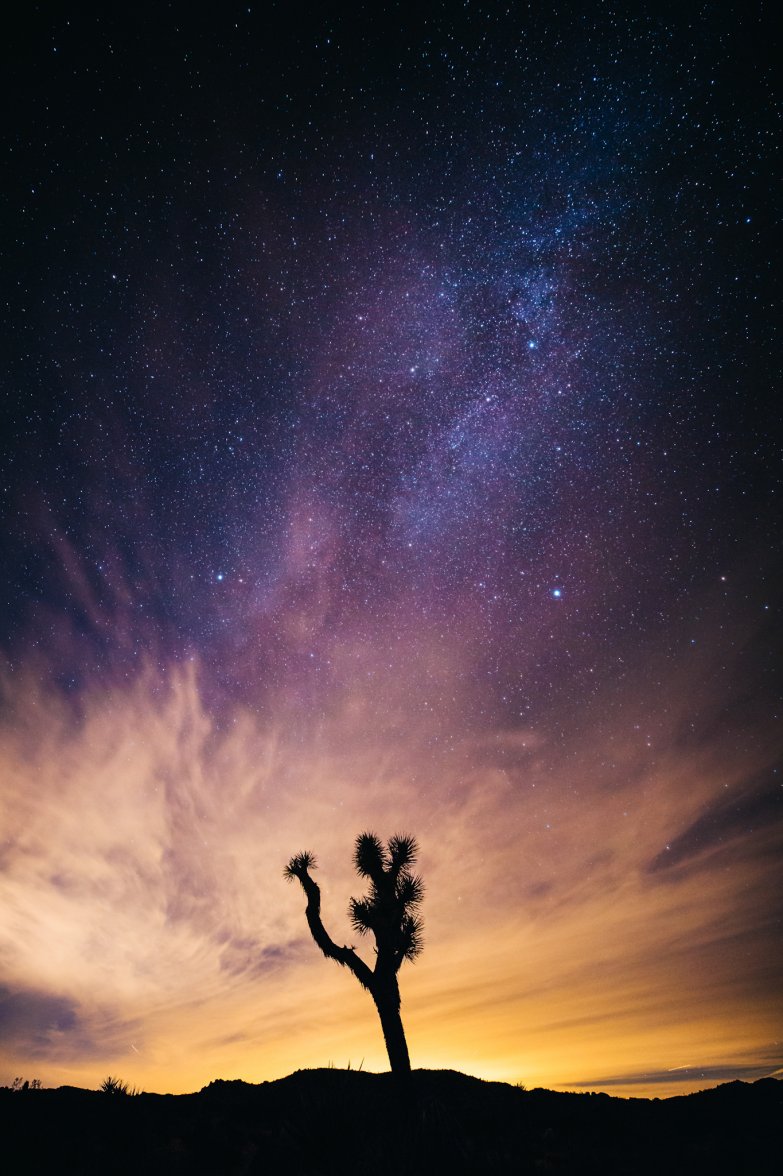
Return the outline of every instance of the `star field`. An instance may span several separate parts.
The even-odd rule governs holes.
[[[778,597],[780,464],[773,391],[778,374],[773,161],[780,142],[770,30],[759,6],[733,13],[687,5],[667,13],[604,3],[582,10],[466,3],[379,7],[226,4],[206,17],[183,7],[20,16],[7,53],[9,179],[3,219],[4,348],[2,677],[0,894],[10,917],[2,934],[2,1071],[96,1084],[108,1066],[161,1089],[190,1089],[214,1077],[267,1077],[341,1056],[356,1024],[354,1055],[375,1032],[308,947],[295,897],[278,882],[284,861],[310,841],[333,881],[330,918],[345,918],[352,839],[361,828],[411,828],[422,846],[427,947],[402,985],[414,1065],[447,1065],[506,1080],[651,1092],[704,1073],[769,1074],[780,1066],[774,990],[779,983],[780,720]],[[317,983],[336,1012],[316,1030],[291,996]]]

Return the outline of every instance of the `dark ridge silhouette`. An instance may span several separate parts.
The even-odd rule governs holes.
[[[325,930],[320,915],[321,891],[308,871],[317,867],[314,855],[307,851],[292,857],[283,874],[288,879],[298,879],[307,895],[306,917],[313,938],[326,956],[347,967],[371,994],[380,1018],[391,1069],[395,1075],[408,1075],[412,1069],[400,1011],[401,1002],[397,974],[404,959],[412,960],[422,951],[422,923],[416,912],[424,895],[423,881],[409,869],[416,861],[418,849],[415,839],[408,835],[393,835],[385,848],[374,833],[367,832],[357,836],[353,860],[357,872],[370,880],[370,893],[362,899],[350,898],[349,913],[353,927],[361,936],[372,932],[376,945],[375,967],[371,970],[352,947],[336,945]]]
[[[531,1091],[450,1071],[416,1070],[402,1088],[393,1074],[325,1069],[297,1072],[280,1080],[253,1085],[238,1081],[215,1081],[198,1093],[183,1095],[142,1094],[119,1098],[66,1086],[56,1090],[0,1089],[3,1157],[12,1176],[77,1176],[291,1176],[334,1176],[372,1171],[373,1176],[512,1176],[662,1176],[771,1176],[780,1170],[779,1128],[783,1117],[783,1083],[769,1077],[752,1083],[734,1082],[695,1094],[664,1099],[621,1099],[602,1094]]]

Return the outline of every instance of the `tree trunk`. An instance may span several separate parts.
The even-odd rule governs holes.
[[[392,1074],[410,1074],[411,1067],[407,1044],[400,1013],[400,1000],[396,977],[394,977],[393,985],[379,992],[374,990],[372,994],[380,1018]]]

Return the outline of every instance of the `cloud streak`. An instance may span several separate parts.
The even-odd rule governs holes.
[[[402,977],[412,1046],[421,1064],[466,1065],[477,1072],[546,1085],[572,1084],[579,1067],[605,1073],[642,1052],[666,1071],[672,1053],[743,1049],[746,1068],[770,1031],[776,976],[767,955],[771,913],[767,859],[758,853],[760,831],[770,852],[776,836],[776,798],[766,769],[742,785],[714,776],[700,749],[685,763],[680,749],[661,741],[638,772],[633,791],[608,787],[597,767],[605,753],[604,733],[592,744],[553,738],[544,726],[431,742],[432,726],[411,724],[405,745],[389,744],[389,723],[367,728],[366,698],[350,699],[305,738],[284,716],[264,724],[240,704],[217,720],[206,707],[197,663],[192,661],[161,674],[150,667],[129,685],[83,698],[81,723],[72,722],[67,699],[31,693],[28,714],[45,708],[48,723],[33,746],[26,724],[6,726],[2,740],[4,847],[0,884],[6,918],[1,953],[10,988],[5,1064],[18,1070],[25,1055],[51,1078],[62,1071],[94,1085],[99,1076],[94,1061],[130,1070],[143,1085],[163,1085],[168,1072],[186,1089],[233,1065],[255,1079],[347,1053],[383,1066],[383,1052],[369,1008],[308,941],[299,899],[282,882],[281,863],[290,852],[312,845],[321,860],[325,918],[335,937],[350,943],[346,900],[358,887],[350,869],[351,841],[361,827],[416,829],[427,886],[425,956]],[[617,712],[612,754],[616,763],[635,760],[645,739]],[[644,682],[627,703],[631,715],[644,707]],[[668,836],[673,863],[656,851]]]

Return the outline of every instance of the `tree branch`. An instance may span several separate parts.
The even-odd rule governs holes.
[[[374,977],[372,971],[353,949],[346,946],[341,947],[334,943],[324,928],[320,914],[321,898],[319,886],[309,874],[306,866],[292,863],[290,868],[290,875],[298,878],[307,897],[306,917],[313,939],[326,956],[349,968],[364,987],[372,992]]]

